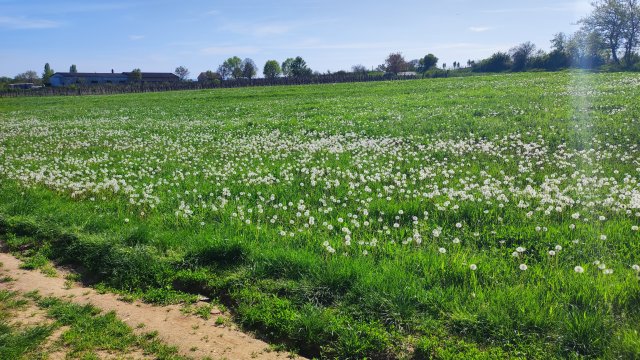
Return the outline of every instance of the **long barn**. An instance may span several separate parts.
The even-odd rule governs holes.
[[[52,87],[60,87],[74,85],[95,85],[118,84],[122,85],[126,84],[135,83],[139,81],[131,72],[113,73],[81,73],[59,72],[50,77],[50,83]],[[142,72],[141,81],[147,83],[170,83],[179,81],[179,77],[171,73],[154,73]]]

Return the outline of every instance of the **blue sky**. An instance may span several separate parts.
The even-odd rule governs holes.
[[[275,59],[281,62],[288,57],[302,56],[311,68],[322,72],[349,69],[356,63],[371,67],[382,63],[390,52],[402,52],[408,60],[432,53],[439,57],[441,63],[483,58],[498,50],[506,50],[524,41],[532,41],[545,50],[555,32],[574,32],[577,28],[574,22],[590,11],[589,0],[489,1],[470,0],[426,1],[397,0],[388,2],[320,0],[248,1],[163,0],[153,1],[142,0],[112,1],[0,0],[0,76],[14,76],[29,69],[41,73],[45,62],[49,62],[55,71],[68,71],[70,64],[76,64],[80,72],[129,71],[137,66],[144,71],[172,72],[179,64],[189,68],[193,78],[201,71],[213,70],[229,56],[251,57],[261,69],[266,60]]]

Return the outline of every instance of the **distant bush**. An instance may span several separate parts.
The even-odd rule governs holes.
[[[509,70],[511,67],[511,57],[507,53],[501,52],[497,52],[490,57],[481,61],[473,67],[473,72],[501,72]]]
[[[449,73],[449,71],[444,70],[436,68],[431,68],[433,69],[428,70],[422,75],[427,78],[439,78],[448,77]]]

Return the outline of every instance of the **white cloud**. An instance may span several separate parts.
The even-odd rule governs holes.
[[[480,32],[485,32],[492,29],[491,27],[473,26],[471,27],[469,27],[469,29],[470,31],[479,33]]]
[[[284,34],[290,31],[293,27],[288,25],[282,24],[268,24],[264,25],[259,25],[250,30],[256,36],[260,36],[279,35]]]
[[[502,44],[494,43],[496,44],[477,43],[461,42],[459,43],[447,43],[433,44],[430,48],[437,50],[453,50],[476,51],[496,51],[503,50],[511,45],[506,44]]]
[[[257,47],[251,46],[214,46],[212,47],[207,47],[200,50],[204,53],[211,55],[219,55],[230,56],[237,55],[254,54],[259,52],[261,50]]]
[[[242,23],[229,23],[220,27],[220,30],[243,35],[250,35],[256,37],[261,37],[286,34],[298,25],[291,23],[256,23],[252,24]]]
[[[40,9],[42,11],[47,13],[58,14],[85,13],[90,13],[110,11],[123,10],[135,6],[134,2],[122,3],[105,3],[89,4],[91,3],[79,4],[74,2],[68,3],[60,3],[56,2],[55,4],[51,4]]]
[[[328,42],[322,39],[316,38],[308,38],[299,42],[276,47],[280,49],[301,50],[358,50],[381,49],[397,46],[399,44],[395,42],[356,42],[350,43]]]
[[[527,7],[519,8],[506,8],[485,10],[481,11],[484,13],[495,14],[520,13],[554,12],[567,12],[581,14],[587,14],[591,9],[590,0],[576,0],[576,1],[560,3],[554,6]]]
[[[143,35],[129,35],[129,39],[132,41],[136,41],[144,39],[146,37]]]
[[[31,19],[24,17],[16,17],[0,16],[0,28],[19,29],[47,29],[60,27],[61,23],[53,21],[40,19]]]

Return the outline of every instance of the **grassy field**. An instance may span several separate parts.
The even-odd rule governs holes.
[[[308,357],[385,359],[390,358],[640,358],[640,117],[640,76],[635,74],[531,73],[527,74],[377,83],[239,89],[89,97],[0,99],[0,230],[9,246],[43,263],[47,258],[82,266],[94,280],[155,302],[176,301],[182,292],[211,294],[232,310],[238,323]]]

